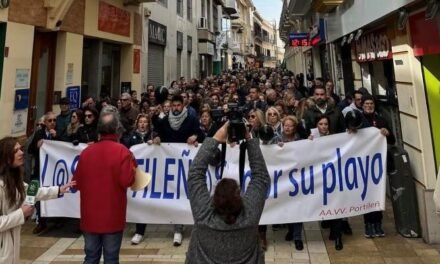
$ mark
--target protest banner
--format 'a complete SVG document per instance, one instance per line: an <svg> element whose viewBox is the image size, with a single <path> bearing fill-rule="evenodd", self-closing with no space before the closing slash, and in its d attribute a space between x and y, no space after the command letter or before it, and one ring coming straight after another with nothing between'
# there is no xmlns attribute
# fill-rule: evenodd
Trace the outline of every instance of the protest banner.
<svg viewBox="0 0 440 264"><path fill-rule="evenodd" d="M385 209L386 167L386 140L376 128L366 128L353 134L343 133L310 140L303 140L287 143L283 146L273 145L261 146L271 179L271 183L262 217L261 224L270 224L294 222L303 222L354 216ZM187 192L187 182L189 168L198 148L180 143L163 143L159 146L143 144L133 146L131 150L136 158L139 166L153 176L151 184L143 191L133 192L127 191L128 201L127 221L140 223L181 224L189 224L193 223ZM87 145L74 146L69 143L45 140L40 153L41 182L43 186L66 184L72 177L81 152ZM79 217L79 192L65 194L64 198L42 202L42 212L44 216ZM228 148L223 176L238 179L239 161L239 147ZM220 167L209 167L207 174L207 189L212 192L220 176ZM242 190L246 192L246 186L252 178L248 164L246 161Z"/></svg>

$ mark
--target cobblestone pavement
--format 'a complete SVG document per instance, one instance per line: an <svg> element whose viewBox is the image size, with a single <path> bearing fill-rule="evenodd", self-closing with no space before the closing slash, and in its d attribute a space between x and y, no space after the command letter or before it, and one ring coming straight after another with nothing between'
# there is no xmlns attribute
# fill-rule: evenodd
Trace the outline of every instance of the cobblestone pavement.
<svg viewBox="0 0 440 264"><path fill-rule="evenodd" d="M367 239L363 237L363 217L354 217L349 219L353 229L353 236L344 236L344 249L340 251L335 251L333 241L328 241L329 229L321 230L317 222L305 223L304 228L304 251L297 251L292 243L284 241L286 229L274 231L269 226L268 231L269 246L266 255L266 263L272 264L297 263L360 263L374 264L379 263L392 264L396 263L421 264L440 263L440 251L438 246L425 244L422 239L405 239L395 231L392 209L390 208L385 212L384 227L387 234L384 238ZM84 242L83 237L71 231L76 229L78 225L72 224L66 228L53 226L46 234L38 236L31 234L35 223L29 222L24 225L22 234L21 263L35 263L39 264L48 263L82 263L84 256L83 250ZM148 225L145 240L140 244L136 246L131 245L130 240L134 230L134 224L129 224L124 236L120 257L121 263L184 263L185 256L191 231L189 226L185 227L183 246L175 248L172 244L173 226L167 225ZM62 229L68 229L69 231L63 233Z"/></svg>

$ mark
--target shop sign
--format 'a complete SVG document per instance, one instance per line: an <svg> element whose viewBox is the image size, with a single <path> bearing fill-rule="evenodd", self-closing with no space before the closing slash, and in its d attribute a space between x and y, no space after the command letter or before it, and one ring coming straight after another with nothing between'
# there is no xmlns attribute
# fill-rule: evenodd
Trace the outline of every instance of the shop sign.
<svg viewBox="0 0 440 264"><path fill-rule="evenodd" d="M183 33L178 31L177 32L177 48L178 50L182 50L183 48Z"/></svg>
<svg viewBox="0 0 440 264"><path fill-rule="evenodd" d="M28 108L29 98L29 89L19 89L15 90L15 95L14 110L22 110Z"/></svg>
<svg viewBox="0 0 440 264"><path fill-rule="evenodd" d="M81 100L81 91L80 86L71 86L66 89L66 96L69 100L70 104L70 110L74 110L80 108Z"/></svg>
<svg viewBox="0 0 440 264"><path fill-rule="evenodd" d="M308 33L291 33L290 35L289 33L289 38L290 46L295 47L311 46L311 44Z"/></svg>
<svg viewBox="0 0 440 264"><path fill-rule="evenodd" d="M99 5L98 30L119 35L130 37L130 12L107 3L100 0Z"/></svg>
<svg viewBox="0 0 440 264"><path fill-rule="evenodd" d="M325 34L325 20L323 19L319 19L319 24L317 24L311 27L309 34L309 39L310 45L308 46L316 46L323 42L326 39Z"/></svg>
<svg viewBox="0 0 440 264"><path fill-rule="evenodd" d="M28 69L16 69L15 86L17 88L25 88L29 87L29 80L30 70Z"/></svg>
<svg viewBox="0 0 440 264"><path fill-rule="evenodd" d="M425 20L425 12L421 12L414 15L410 16L409 21L410 28L413 48L414 54L416 56L435 55L440 53L440 23L437 22L437 20Z"/></svg>
<svg viewBox="0 0 440 264"><path fill-rule="evenodd" d="M149 42L165 46L166 44L166 40L167 30L166 26L165 26L150 19L149 22Z"/></svg>
<svg viewBox="0 0 440 264"><path fill-rule="evenodd" d="M360 39L356 41L356 45L357 59L359 61L369 61L390 59L392 58L391 43L390 39L388 37L385 33L372 33L361 37Z"/></svg>
<svg viewBox="0 0 440 264"><path fill-rule="evenodd" d="M11 134L14 134L22 132L26 130L26 126L27 110L17 110L19 111L14 111L11 119L10 119L12 123L11 130Z"/></svg>

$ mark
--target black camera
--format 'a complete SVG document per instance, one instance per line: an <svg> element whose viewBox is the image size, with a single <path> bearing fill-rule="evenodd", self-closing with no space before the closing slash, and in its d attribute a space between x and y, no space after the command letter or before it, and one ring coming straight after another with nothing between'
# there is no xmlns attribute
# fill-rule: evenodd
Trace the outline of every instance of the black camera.
<svg viewBox="0 0 440 264"><path fill-rule="evenodd" d="M245 139L246 131L246 126L243 120L245 118L246 108L247 107L239 107L238 104L234 103L229 103L228 106L228 110L226 114L227 118L229 121L228 140L231 142L238 142L241 140Z"/></svg>
<svg viewBox="0 0 440 264"><path fill-rule="evenodd" d="M211 116L214 122L221 124L228 120L229 121L228 138L228 142L238 142L241 140L245 139L246 131L246 126L243 120L245 117L247 111L247 107L242 107L235 103L229 103L227 112L221 109L217 109L211 110Z"/></svg>

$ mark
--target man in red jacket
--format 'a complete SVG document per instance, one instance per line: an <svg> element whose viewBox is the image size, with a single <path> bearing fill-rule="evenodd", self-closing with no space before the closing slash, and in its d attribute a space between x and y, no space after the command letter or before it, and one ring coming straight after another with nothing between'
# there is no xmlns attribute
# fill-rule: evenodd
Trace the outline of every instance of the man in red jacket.
<svg viewBox="0 0 440 264"><path fill-rule="evenodd" d="M73 180L77 182L76 186L80 193L80 209L81 213L80 226L84 234L85 242L85 263L89 264L94 263L99 263L103 251L104 263L119 263L119 253L121 245L124 227L126 222L127 190L134 182L134 175L137 164L131 152L124 146L118 142L119 138L118 131L120 124L117 112L107 111L103 110L98 122L98 132L100 136L100 141L87 147L81 154Z"/></svg>

